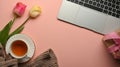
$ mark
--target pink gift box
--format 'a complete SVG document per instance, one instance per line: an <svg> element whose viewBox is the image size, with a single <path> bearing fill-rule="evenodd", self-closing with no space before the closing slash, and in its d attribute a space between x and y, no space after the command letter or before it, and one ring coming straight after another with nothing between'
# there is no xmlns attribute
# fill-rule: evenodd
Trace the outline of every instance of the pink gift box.
<svg viewBox="0 0 120 67"><path fill-rule="evenodd" d="M107 48L109 53L111 53L115 59L119 59L120 61L120 40L119 31L118 33L114 32L104 35L103 40L103 42Z"/></svg>

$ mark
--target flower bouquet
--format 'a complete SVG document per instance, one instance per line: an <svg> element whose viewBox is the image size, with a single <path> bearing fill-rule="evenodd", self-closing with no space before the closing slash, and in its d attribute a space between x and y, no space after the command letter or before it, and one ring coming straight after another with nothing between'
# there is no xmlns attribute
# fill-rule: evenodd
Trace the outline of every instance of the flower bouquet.
<svg viewBox="0 0 120 67"><path fill-rule="evenodd" d="M8 25L4 25L6 26L0 31L0 42L5 48L5 45L8 39L12 36L16 34L17 34L21 33L24 28L24 26L29 19L31 18L35 18L40 15L41 11L41 8L38 6L33 6L30 11L29 13L29 17L16 29L12 32L10 34L10 28L11 30L12 26L17 18L22 16L24 14L26 7L26 5L20 2L18 2L14 8L13 11L14 15L14 19L9 21L7 24Z"/></svg>

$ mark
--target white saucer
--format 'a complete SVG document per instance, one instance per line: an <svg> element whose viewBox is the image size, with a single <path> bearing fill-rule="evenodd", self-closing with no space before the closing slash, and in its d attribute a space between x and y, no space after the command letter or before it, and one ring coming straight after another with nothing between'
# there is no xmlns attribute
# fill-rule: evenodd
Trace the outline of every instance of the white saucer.
<svg viewBox="0 0 120 67"><path fill-rule="evenodd" d="M10 54L10 46L13 42L13 41L17 40L21 40L25 42L26 43L28 47L28 51L27 55L23 58L22 59L18 59L19 64L20 63L23 63L29 61L32 57L34 55L35 47L34 43L31 38L24 34L18 34L14 35L8 39L7 44L6 42L6 47L5 48L6 54Z"/></svg>

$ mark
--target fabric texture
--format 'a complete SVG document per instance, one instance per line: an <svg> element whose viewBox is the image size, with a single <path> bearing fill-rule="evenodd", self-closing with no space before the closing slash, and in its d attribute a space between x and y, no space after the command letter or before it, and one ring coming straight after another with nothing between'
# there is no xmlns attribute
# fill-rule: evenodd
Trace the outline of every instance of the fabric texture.
<svg viewBox="0 0 120 67"><path fill-rule="evenodd" d="M25 63L20 63L22 64L18 63L18 60L13 58L9 55L7 55L6 56L5 51L1 44L0 45L0 67L59 67L58 64L57 59L52 49L49 49L41 54L32 61Z"/></svg>

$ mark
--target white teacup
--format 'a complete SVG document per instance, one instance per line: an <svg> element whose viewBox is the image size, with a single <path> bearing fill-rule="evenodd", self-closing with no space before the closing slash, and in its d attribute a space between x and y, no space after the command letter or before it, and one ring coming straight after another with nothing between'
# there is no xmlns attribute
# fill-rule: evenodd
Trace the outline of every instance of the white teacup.
<svg viewBox="0 0 120 67"><path fill-rule="evenodd" d="M15 58L19 59L24 58L27 54L28 50L28 46L25 41L21 40L16 40L12 42L11 41L10 48L10 55Z"/></svg>
<svg viewBox="0 0 120 67"><path fill-rule="evenodd" d="M16 34L12 36L11 36L8 40L6 44L5 50L7 55L8 54L12 56L12 57L18 59L19 61L17 62L22 63L29 61L32 57L33 57L35 49L35 46L33 40L28 36L24 34Z"/></svg>

